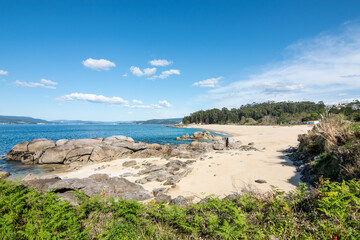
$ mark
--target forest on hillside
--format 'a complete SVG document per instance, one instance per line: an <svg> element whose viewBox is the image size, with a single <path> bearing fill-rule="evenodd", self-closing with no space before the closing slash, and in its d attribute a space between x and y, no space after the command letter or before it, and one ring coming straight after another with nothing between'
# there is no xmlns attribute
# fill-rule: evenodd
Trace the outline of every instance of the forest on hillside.
<svg viewBox="0 0 360 240"><path fill-rule="evenodd" d="M250 125L261 124L266 125L273 124L296 123L307 121L316 120L320 118L322 114L326 111L324 103L321 101L317 103L307 101L301 102L274 102L271 101L263 103L256 103L243 105L238 108L233 108L230 110L226 108L219 109L215 108L214 109L197 111L183 118L183 123L186 124L192 123L211 124L225 124L229 123Z"/></svg>

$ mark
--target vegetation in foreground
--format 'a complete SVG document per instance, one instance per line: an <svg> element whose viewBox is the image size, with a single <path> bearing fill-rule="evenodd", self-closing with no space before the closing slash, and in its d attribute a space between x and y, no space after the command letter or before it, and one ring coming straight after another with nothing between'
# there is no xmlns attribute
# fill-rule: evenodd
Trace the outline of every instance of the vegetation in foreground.
<svg viewBox="0 0 360 240"><path fill-rule="evenodd" d="M308 134L300 135L298 152L303 152L308 156L304 161L311 171L316 177L318 179L322 177L328 178L333 181L338 181L347 180L355 178L360 179L360 123L356 123L345 120L345 116L339 114L337 115L332 114L322 119L320 123L315 126Z"/></svg>
<svg viewBox="0 0 360 240"><path fill-rule="evenodd" d="M295 192L287 194L278 190L262 195L249 192L245 192L240 195L231 195L224 199L213 197L204 198L199 204L190 204L184 207L172 205L150 203L146 204L135 202L94 197L87 199L79 192L79 206L71 206L68 202L62 201L53 193L40 194L35 191L12 182L0 179L0 239L201 239L348 239L360 239L360 181L356 180L345 181L341 183L325 181L320 182L317 188L310 191L303 185Z"/></svg>

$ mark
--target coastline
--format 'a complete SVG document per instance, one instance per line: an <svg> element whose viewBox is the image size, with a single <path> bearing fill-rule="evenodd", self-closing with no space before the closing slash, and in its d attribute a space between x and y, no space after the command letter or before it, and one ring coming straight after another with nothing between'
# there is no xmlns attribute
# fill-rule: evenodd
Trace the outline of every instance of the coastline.
<svg viewBox="0 0 360 240"><path fill-rule="evenodd" d="M238 193L245 189L263 192L272 190L274 186L284 191L291 191L296 189L300 181L300 175L290 160L286 158L284 153L281 151L289 147L293 147L297 145L297 136L310 130L311 126L306 125L296 126L250 126L228 125L196 125L191 127L201 129L231 134L235 140L240 140L243 145L253 144L260 151L250 151L228 150L216 151L208 152L191 164L192 172L178 182L175 187L169 189L168 194L173 198L179 196L189 197L194 196L200 198L213 194L222 197L234 193ZM135 174L142 169L149 163L160 166L166 164L169 160L163 158L144 158L130 160L136 160L140 169L136 170L132 168L123 168L122 163L131 159L121 159L101 163L82 166L78 170L57 174L62 178L69 178L73 177L84 178L96 173L103 173L112 176L118 176L128 172ZM164 187L168 187L157 181L141 184L144 188L150 191L155 188ZM132 182L134 182L142 177L130 176L125 178ZM259 179L267 181L261 184L254 182ZM174 160L187 161L183 159L171 158L170 160Z"/></svg>
<svg viewBox="0 0 360 240"><path fill-rule="evenodd" d="M140 185L150 193L157 188L167 188L167 193L172 199L179 196L190 197L195 197L196 201L208 195L214 195L222 197L235 193L239 193L243 190L251 190L259 192L271 191L274 186L280 190L288 192L296 189L300 180L300 175L293 164L283 151L288 148L297 146L297 139L299 134L307 133L312 127L308 125L288 126L255 126L233 125L192 125L188 127L231 135L230 140L238 143L241 147L217 149L210 144L211 148L201 154L183 158L179 155L165 156L135 155L135 157L126 157L94 163L90 162L82 164L71 164L70 168L49 173L30 176L27 180L34 178L46 179L47 177L51 178L56 175L62 179L84 179L96 174L105 174L111 177L120 177ZM164 185L165 181L173 174L169 168L170 162L174 167L174 161L184 165L177 170L176 175L186 171L175 184ZM199 143L194 141L192 145L179 145L178 153L187 147L199 149ZM125 163L134 162L131 166ZM144 176L144 171L149 173ZM138 146L139 142L133 145ZM159 178L165 180L157 180Z"/></svg>

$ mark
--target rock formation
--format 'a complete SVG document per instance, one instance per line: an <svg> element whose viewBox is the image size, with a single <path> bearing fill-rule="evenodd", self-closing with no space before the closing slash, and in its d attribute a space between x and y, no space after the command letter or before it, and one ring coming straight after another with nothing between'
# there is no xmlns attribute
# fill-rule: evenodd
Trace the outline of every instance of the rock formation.
<svg viewBox="0 0 360 240"><path fill-rule="evenodd" d="M189 138L198 140L203 139L210 139L215 140L211 143L207 142L199 142L195 141L190 144L182 144L171 146L167 144L162 145L145 143L140 142L136 143L132 138L124 136L114 136L103 139L102 138L88 139L74 139L70 140L62 139L55 142L48 139L35 139L30 142L23 142L14 146L6 156L8 160L20 161L24 164L59 164L78 165L89 163L96 163L109 161L117 159L128 158L148 158L159 157L168 159L172 157L188 159L199 158L203 153L214 150L234 149L247 150L256 150L255 147L246 145L242 146L240 142L228 137L213 136L208 131L196 132Z"/></svg>
<svg viewBox="0 0 360 240"><path fill-rule="evenodd" d="M202 131L204 132L199 131L197 132L196 132L191 136L188 135L190 134L186 134L180 137L178 137L174 140L184 140L189 139L194 141L205 140L219 140L223 137L216 135L211 135L209 131Z"/></svg>
<svg viewBox="0 0 360 240"><path fill-rule="evenodd" d="M140 185L133 183L129 181L124 178L114 177L110 177L106 174L94 174L87 178L79 179L75 178L67 179L61 179L57 177L45 178L37 178L29 180L23 181L21 184L27 187L31 187L36 189L40 191L52 191L57 193L61 196L70 201L75 200L71 196L73 191L78 190L82 191L87 197L99 195L103 197L109 197L120 198L126 200L134 200L141 201L146 200L151 198L150 192L146 190Z"/></svg>

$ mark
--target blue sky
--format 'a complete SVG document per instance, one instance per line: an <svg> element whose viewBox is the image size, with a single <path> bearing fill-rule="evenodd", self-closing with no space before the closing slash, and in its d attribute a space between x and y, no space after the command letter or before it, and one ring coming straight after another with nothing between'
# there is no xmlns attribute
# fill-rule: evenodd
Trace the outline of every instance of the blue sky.
<svg viewBox="0 0 360 240"><path fill-rule="evenodd" d="M78 0L65 1L0 0L0 115L30 116L49 120L69 119L115 121L119 120L141 120L155 118L182 117L194 111L216 107L238 107L243 104L270 100L281 101L322 100L329 103L359 99L360 93L360 1L311 0L285 1L215 1L209 0L173 1L169 0L137 1Z"/></svg>

